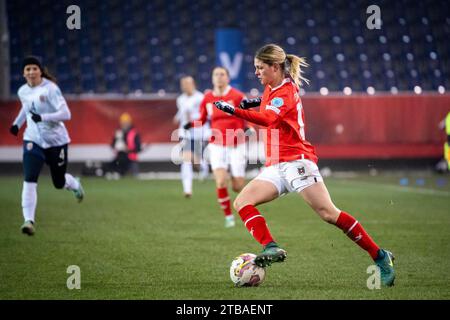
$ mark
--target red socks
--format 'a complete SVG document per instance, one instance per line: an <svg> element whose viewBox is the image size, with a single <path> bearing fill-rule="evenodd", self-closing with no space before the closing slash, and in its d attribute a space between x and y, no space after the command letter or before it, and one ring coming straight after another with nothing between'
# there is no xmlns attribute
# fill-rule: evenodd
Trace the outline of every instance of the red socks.
<svg viewBox="0 0 450 320"><path fill-rule="evenodd" d="M366 232L359 222L352 216L342 210L336 222L336 226L342 230L351 239L355 242L362 248L368 252L373 259L377 258L379 248L377 245Z"/></svg>
<svg viewBox="0 0 450 320"><path fill-rule="evenodd" d="M226 187L224 188L217 188L217 195L218 201L220 205L224 212L225 216L231 215L232 214L231 207L230 198L228 194L227 188Z"/></svg>
<svg viewBox="0 0 450 320"><path fill-rule="evenodd" d="M246 227L251 234L258 242L264 246L273 241L274 241L267 226L264 218L256 208L252 205L248 205L239 210L239 214Z"/></svg>

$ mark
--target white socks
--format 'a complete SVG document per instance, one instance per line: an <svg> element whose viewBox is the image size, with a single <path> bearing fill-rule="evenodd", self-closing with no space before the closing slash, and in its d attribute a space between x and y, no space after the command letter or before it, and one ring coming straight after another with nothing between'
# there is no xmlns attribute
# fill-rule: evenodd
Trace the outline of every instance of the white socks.
<svg viewBox="0 0 450 320"><path fill-rule="evenodd" d="M37 183L33 182L27 182L23 181L22 198L22 206L23 216L25 221L35 221L35 214L37 203ZM73 176L69 174L65 174L65 178L66 182L64 187L69 190L77 190L80 186L78 181Z"/></svg>
<svg viewBox="0 0 450 320"><path fill-rule="evenodd" d="M23 184L22 197L22 202L23 216L25 221L26 221L30 220L34 222L35 220L35 212L37 204L37 183L31 182L25 182L24 180Z"/></svg>
<svg viewBox="0 0 450 320"><path fill-rule="evenodd" d="M192 163L188 162L183 162L181 165L181 175L183 187L183 190L185 194L192 194L192 187L193 171L193 167Z"/></svg>
<svg viewBox="0 0 450 320"><path fill-rule="evenodd" d="M66 173L65 176L65 183L64 188L70 190L75 190L79 189L79 185L80 187L78 180L77 180L70 174Z"/></svg>
<svg viewBox="0 0 450 320"><path fill-rule="evenodd" d="M205 179L209 174L209 165L207 161L202 159L200 165L200 179Z"/></svg>

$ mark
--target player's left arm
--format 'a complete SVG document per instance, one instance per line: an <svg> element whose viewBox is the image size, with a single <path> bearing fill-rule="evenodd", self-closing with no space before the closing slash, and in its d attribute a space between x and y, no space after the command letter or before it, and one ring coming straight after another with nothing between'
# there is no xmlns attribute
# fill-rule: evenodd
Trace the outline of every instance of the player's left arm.
<svg viewBox="0 0 450 320"><path fill-rule="evenodd" d="M18 115L11 126L9 130L12 135L17 136L20 129L26 120L26 112L24 106L22 105L21 109Z"/></svg>
<svg viewBox="0 0 450 320"><path fill-rule="evenodd" d="M246 120L244 120L244 131L246 134L246 135L250 136L256 133L256 131L255 127L251 123ZM243 109L245 110L256 106L248 106L249 100L245 95L242 95L242 97L238 104L237 104L239 107L239 109ZM261 103L258 103L258 107L259 105Z"/></svg>
<svg viewBox="0 0 450 320"><path fill-rule="evenodd" d="M42 121L66 121L71 119L71 113L68 107L67 103L60 90L59 87L55 85L50 87L48 99L49 99L49 103L53 106L56 111L52 113L48 113L40 114Z"/></svg>
<svg viewBox="0 0 450 320"><path fill-rule="evenodd" d="M240 109L244 109L244 110L252 108L259 107L261 103L261 97L255 97L257 98L253 98L249 99L245 98L240 102L239 107Z"/></svg>
<svg viewBox="0 0 450 320"><path fill-rule="evenodd" d="M222 101L217 102L215 103L216 107L223 111L234 115L238 117L256 124L268 127L281 120L283 116L287 111L290 100L287 94L281 93L280 95L272 99L269 104L265 106L265 110L259 112L251 110L244 110L233 106Z"/></svg>
<svg viewBox="0 0 450 320"><path fill-rule="evenodd" d="M200 127L204 125L208 119L208 115L206 107L207 102L206 101L205 97L204 97L201 102L200 105L200 115L198 119L193 121L187 122L189 123L184 124L183 128L186 130L187 130L193 127Z"/></svg>
<svg viewBox="0 0 450 320"><path fill-rule="evenodd" d="M25 123L26 119L26 111L24 106L22 105L21 109L19 113L13 122L13 125L17 126L20 129L23 124Z"/></svg>

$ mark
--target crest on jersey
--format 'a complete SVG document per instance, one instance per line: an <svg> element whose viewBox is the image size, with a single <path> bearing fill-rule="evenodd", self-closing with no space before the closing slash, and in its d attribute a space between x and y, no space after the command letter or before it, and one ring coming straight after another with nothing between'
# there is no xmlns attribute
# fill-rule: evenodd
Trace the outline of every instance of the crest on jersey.
<svg viewBox="0 0 450 320"><path fill-rule="evenodd" d="M277 98L272 99L271 104L273 106L277 108L281 107L282 105L283 107L284 102L282 98L277 97Z"/></svg>
<svg viewBox="0 0 450 320"><path fill-rule="evenodd" d="M299 168L297 168L298 170L299 175L304 175L305 173L305 168L303 167Z"/></svg>
<svg viewBox="0 0 450 320"><path fill-rule="evenodd" d="M42 95L40 95L39 98L40 102L45 103L46 101L46 96Z"/></svg>

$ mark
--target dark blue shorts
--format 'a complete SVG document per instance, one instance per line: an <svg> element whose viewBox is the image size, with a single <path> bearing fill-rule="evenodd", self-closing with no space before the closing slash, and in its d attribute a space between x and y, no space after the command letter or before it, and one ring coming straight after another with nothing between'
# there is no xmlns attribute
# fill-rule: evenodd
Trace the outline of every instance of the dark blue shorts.
<svg viewBox="0 0 450 320"><path fill-rule="evenodd" d="M29 141L23 141L23 162L24 180L27 182L37 182L44 163L49 166L54 186L59 189L64 187L65 181L65 175L67 168L68 156L67 158L68 145L47 148L45 149L33 142Z"/></svg>
<svg viewBox="0 0 450 320"><path fill-rule="evenodd" d="M208 143L207 141L190 139L183 138L181 142L182 144L182 148L183 152L190 152L194 154L199 157L202 157L205 149Z"/></svg>

